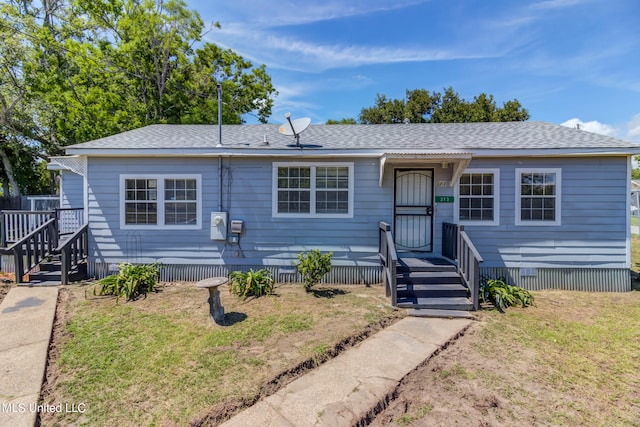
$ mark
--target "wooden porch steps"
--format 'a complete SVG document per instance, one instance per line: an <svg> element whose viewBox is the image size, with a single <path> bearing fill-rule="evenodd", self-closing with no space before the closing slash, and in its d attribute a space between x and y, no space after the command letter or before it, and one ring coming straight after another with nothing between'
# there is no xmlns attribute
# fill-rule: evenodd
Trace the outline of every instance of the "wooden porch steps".
<svg viewBox="0 0 640 427"><path fill-rule="evenodd" d="M397 306L401 308L433 310L441 310L464 311L473 310L473 304L468 295L468 290L462 283L462 279L456 271L456 267L447 260L439 258L425 258L401 257L398 262L397 275Z"/></svg>
<svg viewBox="0 0 640 427"><path fill-rule="evenodd" d="M62 274L61 272L62 268L61 261L54 259L51 261L40 263L40 271L29 273L29 282L17 284L19 286L58 286L61 284ZM86 263L82 263L78 265L78 267L71 271L69 275L69 282L81 280L86 277Z"/></svg>

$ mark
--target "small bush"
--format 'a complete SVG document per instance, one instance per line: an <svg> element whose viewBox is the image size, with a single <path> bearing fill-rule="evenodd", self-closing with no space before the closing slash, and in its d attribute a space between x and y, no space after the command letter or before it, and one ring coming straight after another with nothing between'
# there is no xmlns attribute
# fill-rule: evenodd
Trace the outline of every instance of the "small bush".
<svg viewBox="0 0 640 427"><path fill-rule="evenodd" d="M308 292L316 285L320 282L324 275L330 271L331 267L332 252L322 254L319 249L312 249L307 255L303 252L298 255L298 263L295 265L298 272L302 275L304 288Z"/></svg>
<svg viewBox="0 0 640 427"><path fill-rule="evenodd" d="M480 284L479 295L480 302L492 302L499 311L503 312L506 308L517 304L526 307L534 304L534 297L529 291L520 287L507 284L503 277L499 279L483 279Z"/></svg>
<svg viewBox="0 0 640 427"><path fill-rule="evenodd" d="M231 281L231 285L229 289L231 293L244 298L251 296L259 297L265 295L271 294L273 292L274 280L270 271L266 269L254 270L252 269L247 272L235 271L230 273L229 277Z"/></svg>
<svg viewBox="0 0 640 427"><path fill-rule="evenodd" d="M155 291L155 287L159 278L159 266L157 263L136 265L127 263L122 263L118 265L120 270L117 275L108 276L104 278L97 283L98 289L94 289L94 294L103 295L113 295L118 298L123 297L128 301L136 299L150 292Z"/></svg>

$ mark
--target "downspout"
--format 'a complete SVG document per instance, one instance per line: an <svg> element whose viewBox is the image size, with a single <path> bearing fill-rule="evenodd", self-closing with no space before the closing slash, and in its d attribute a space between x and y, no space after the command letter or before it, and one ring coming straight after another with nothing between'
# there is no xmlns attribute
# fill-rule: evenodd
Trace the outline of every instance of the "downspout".
<svg viewBox="0 0 640 427"><path fill-rule="evenodd" d="M221 84L217 84L218 108L218 143L217 147L222 147L222 88ZM222 158L221 154L218 158L219 182L219 187L218 192L219 196L218 207L218 212L222 212L223 204L222 192L223 188L223 179Z"/></svg>

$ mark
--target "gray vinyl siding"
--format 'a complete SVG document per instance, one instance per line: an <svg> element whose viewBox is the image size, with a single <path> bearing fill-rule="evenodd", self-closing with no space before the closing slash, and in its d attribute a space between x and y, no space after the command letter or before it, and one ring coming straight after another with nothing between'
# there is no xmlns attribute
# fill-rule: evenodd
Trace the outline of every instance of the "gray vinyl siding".
<svg viewBox="0 0 640 427"><path fill-rule="evenodd" d="M626 257L628 231L626 225L626 216L628 212L627 179L627 159L623 157L585 157L579 158L501 159L480 159L471 161L470 168L500 168L500 224L496 226L465 226L465 230L484 259L483 268L499 267L542 268L584 267L599 268L628 268ZM516 212L516 168L561 168L561 226L515 226Z"/></svg>
<svg viewBox="0 0 640 427"><path fill-rule="evenodd" d="M60 192L61 196L61 208L84 208L84 194L83 190L84 186L84 179L82 176L66 170L61 170L61 188Z"/></svg>
<svg viewBox="0 0 640 427"><path fill-rule="evenodd" d="M244 220L244 230L238 245L210 239L211 212L218 211L218 158L200 157L118 158L88 158L88 193L91 261L94 272L107 272L109 264L124 262L161 262L170 266L165 272L175 272L175 277L196 279L203 275L224 274L232 269L267 266L275 272L288 271L299 253L314 248L333 252L335 275L327 280L352 281L351 271L368 283L379 278L379 261L377 256L378 221L386 221L393 226L394 188L394 169L425 168L434 169L434 196L453 196L456 192L448 184L454 170L453 163L444 168L438 163L386 164L381 187L379 158L340 158L336 161L353 163L354 181L353 218L288 218L272 216L273 163L292 161L288 158L264 158L232 157L223 159L223 179L222 210L229 213L229 220ZM508 269L510 273L520 268L553 269L563 274L563 268L574 269L582 267L620 271L629 268L627 264L627 158L618 157L474 159L468 168L498 168L500 172L500 220L497 226L464 226L484 260L483 269ZM201 229L195 230L133 230L120 228L120 178L121 174L143 174L156 175L179 174L202 175ZM561 226L515 226L515 168L561 168ZM432 256L441 255L442 222L453 222L455 205L451 203L434 203ZM331 163L311 158L312 163Z"/></svg>
<svg viewBox="0 0 640 427"><path fill-rule="evenodd" d="M334 266L367 266L377 268L377 221L391 218L390 188L378 188L378 166L375 160L354 160L354 218L273 218L272 213L272 164L285 159L268 159L224 158L223 163L223 211L229 212L229 220L244 220L244 232L240 237L239 245L210 240L210 212L218 210L218 158L159 158L151 159L91 158L88 163L90 244L93 261L105 264L124 262L161 262L165 264L193 264L267 266L290 266L298 253L314 248L334 253ZM120 174L202 174L202 228L198 230L133 230L120 228Z"/></svg>

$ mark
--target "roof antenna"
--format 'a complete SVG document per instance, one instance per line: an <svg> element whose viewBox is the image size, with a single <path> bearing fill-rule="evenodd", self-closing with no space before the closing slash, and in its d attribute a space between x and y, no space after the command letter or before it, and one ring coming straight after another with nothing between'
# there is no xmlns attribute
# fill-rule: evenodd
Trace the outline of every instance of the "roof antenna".
<svg viewBox="0 0 640 427"><path fill-rule="evenodd" d="M218 111L218 126L219 130L218 137L218 143L215 148L219 148L222 147L222 86L219 82L217 85Z"/></svg>
<svg viewBox="0 0 640 427"><path fill-rule="evenodd" d="M302 148L299 141L300 135L303 131L307 129L311 122L311 118L301 118L293 120L290 119L292 113L288 113L285 114L288 124L284 124L279 127L279 133L286 135L290 135L294 136L296 143L296 147Z"/></svg>

